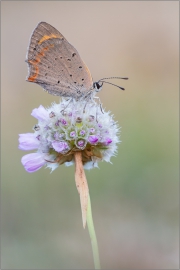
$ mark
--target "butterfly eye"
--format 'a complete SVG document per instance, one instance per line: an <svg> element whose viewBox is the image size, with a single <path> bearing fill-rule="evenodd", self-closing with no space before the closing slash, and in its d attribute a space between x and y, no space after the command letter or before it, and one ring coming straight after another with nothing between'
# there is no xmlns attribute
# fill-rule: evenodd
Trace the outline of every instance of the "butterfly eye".
<svg viewBox="0 0 180 270"><path fill-rule="evenodd" d="M93 86L96 92L99 92L101 90L103 83L101 85L97 82L96 82L92 84L94 85Z"/></svg>

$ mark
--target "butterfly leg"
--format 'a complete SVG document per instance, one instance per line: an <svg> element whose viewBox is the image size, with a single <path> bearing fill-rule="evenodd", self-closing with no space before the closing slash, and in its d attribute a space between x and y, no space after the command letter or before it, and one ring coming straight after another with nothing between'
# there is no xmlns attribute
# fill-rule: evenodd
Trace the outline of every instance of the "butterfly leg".
<svg viewBox="0 0 180 270"><path fill-rule="evenodd" d="M67 104L63 110L61 110L61 113L63 113L67 107L68 107L71 102L72 100L73 102L73 98L70 98L69 103Z"/></svg>
<svg viewBox="0 0 180 270"><path fill-rule="evenodd" d="M85 102L86 101L85 105L83 109L83 113L85 113L85 109L90 99L91 99L92 102L91 96L88 92L88 96L87 94L84 98Z"/></svg>
<svg viewBox="0 0 180 270"><path fill-rule="evenodd" d="M98 97L94 97L94 99L98 99L100 108L102 113L104 114L104 112L102 108L102 103L100 102L100 98Z"/></svg>

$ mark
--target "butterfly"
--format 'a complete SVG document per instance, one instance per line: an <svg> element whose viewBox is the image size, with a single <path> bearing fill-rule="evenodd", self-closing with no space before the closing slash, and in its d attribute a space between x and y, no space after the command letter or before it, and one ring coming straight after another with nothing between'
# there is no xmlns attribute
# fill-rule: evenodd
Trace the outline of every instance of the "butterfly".
<svg viewBox="0 0 180 270"><path fill-rule="evenodd" d="M94 83L91 74L88 68L81 58L78 52L65 38L59 31L49 24L45 22L40 22L36 27L33 32L31 36L29 45L25 61L28 63L28 77L25 79L29 82L33 82L41 86L44 90L53 95L65 97L69 97L73 98L77 100L81 98L86 99L91 96L94 91L99 92L102 88L103 83L113 84L103 80L113 78L119 78L121 77L116 77L104 78ZM121 89L124 90L122 87L115 85ZM126 79L128 78L120 78L122 79Z"/></svg>

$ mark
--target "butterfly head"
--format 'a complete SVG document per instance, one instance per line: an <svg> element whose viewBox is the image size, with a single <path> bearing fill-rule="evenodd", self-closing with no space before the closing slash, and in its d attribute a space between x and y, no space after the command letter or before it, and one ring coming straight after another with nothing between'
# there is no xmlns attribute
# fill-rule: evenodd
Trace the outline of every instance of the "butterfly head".
<svg viewBox="0 0 180 270"><path fill-rule="evenodd" d="M100 92L102 88L103 84L103 82L99 83L101 82L94 82L93 84L93 88L95 91L96 92Z"/></svg>

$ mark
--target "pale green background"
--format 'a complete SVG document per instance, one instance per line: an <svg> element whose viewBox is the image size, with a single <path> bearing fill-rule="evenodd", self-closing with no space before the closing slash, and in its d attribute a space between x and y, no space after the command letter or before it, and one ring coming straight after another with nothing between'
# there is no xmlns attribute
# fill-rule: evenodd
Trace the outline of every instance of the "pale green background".
<svg viewBox="0 0 180 270"><path fill-rule="evenodd" d="M92 1L1 1L2 43L2 77L2 194L2 269L88 269L93 268L92 254L88 231L82 227L79 197L75 185L73 167L69 168L62 166L51 174L49 170L44 168L33 174L27 174L20 161L25 152L18 150L18 133L31 132L36 120L30 116L32 110L40 105L48 106L54 101L58 102L59 98L47 94L37 85L26 82L27 66L24 61L30 36L39 21L45 21L56 27L79 52L91 71L94 80L109 76L128 76L130 81L113 81L126 88L124 92L105 84L103 90L99 95L104 107L112 112L121 127L121 138L122 142L119 146L117 158L112 158L113 164L105 163L99 164L100 169L95 169L87 173L91 197L94 220L99 246L102 268L109 269L178 269L178 123L179 29L178 25L179 15L179 3L171 1L102 1L98 2Z"/></svg>

